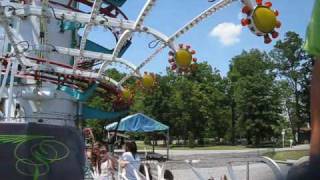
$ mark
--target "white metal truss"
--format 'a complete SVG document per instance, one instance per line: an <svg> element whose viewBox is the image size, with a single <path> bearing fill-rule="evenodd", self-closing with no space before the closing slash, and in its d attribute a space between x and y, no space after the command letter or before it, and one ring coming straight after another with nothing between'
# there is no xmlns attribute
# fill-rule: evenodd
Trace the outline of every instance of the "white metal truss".
<svg viewBox="0 0 320 180"><path fill-rule="evenodd" d="M174 41L189 30L205 19L226 6L238 0L221 0L213 5L209 8L201 13L170 36L168 36L154 29L143 24L145 19L149 14L155 4L156 0L147 0L135 21L107 17L100 14L100 8L103 0L95 0L90 14L82 13L59 9L51 7L52 10L45 8L47 12L43 12L44 7L33 5L13 3L8 0L3 0L0 4L3 13L0 14L1 22L5 29L10 41L14 45L15 54L24 66L27 60L29 64L33 62L28 61L28 58L24 58L26 53L19 43L24 40L20 38L19 41L11 36L19 36L19 34L14 34L12 28L6 25L6 19L13 17L17 17L24 18L30 16L34 16L42 18L53 18L66 20L83 24L85 25L84 32L81 40L79 49L75 49L63 47L54 46L55 53L67 55L75 57L72 71L69 69L61 67L56 67L55 70L63 73L80 75L86 77L109 80L114 84L121 87L124 82L132 76L141 76L140 70L147 64L153 60L155 56L167 47L175 51L178 46L174 44ZM160 46L148 57L137 66L122 58L118 57L121 50L128 40L137 32L140 33L144 33L152 35L157 41L160 41ZM123 33L121 35L116 45L112 54L105 54L85 50L85 47L88 36L93 26L102 26L121 29ZM124 65L132 71L129 74L118 82L115 81L110 78L105 76L103 72L110 63L119 63ZM89 61L95 59L102 60L103 62L99 69L98 73L87 70L76 69L79 61L84 58ZM11 7L15 9L5 12L6 7ZM248 4L251 0L242 0L243 3ZM31 65L37 67L35 63Z"/></svg>
<svg viewBox="0 0 320 180"><path fill-rule="evenodd" d="M8 38L12 45L15 55L20 62L21 63L23 63L21 59L23 51L23 47L20 46L17 41L15 41L14 37L15 37L13 33L9 30L11 29L9 24L9 20L5 17L2 18L0 18L0 22L4 29L5 33L6 33ZM0 13L3 14L1 13L5 14L5 8L0 8Z"/></svg>
<svg viewBox="0 0 320 180"><path fill-rule="evenodd" d="M133 32L145 33L154 36L158 40L167 43L169 39L169 37L156 30L151 27L140 25L135 28L135 22L133 21L108 17L102 15L98 15L92 21L94 25L99 25L114 28L119 28L125 30L129 30ZM68 10L55 9L54 11L46 13L48 16L66 20L80 23L87 24L91 21L90 16L91 15L77 12L66 11ZM23 18L29 16L41 16L41 11L39 8L29 5L25 5L13 3L3 3L3 6L11 6L16 8L14 15L11 13L6 16L16 16ZM168 45L172 50L175 47L173 43L169 43Z"/></svg>
<svg viewBox="0 0 320 180"><path fill-rule="evenodd" d="M135 23L134 22L133 30L135 30L140 27L142 26L146 16L148 15L154 5L156 1L157 0L148 0L145 4L138 17ZM117 56L118 58L119 53L128 40L132 37L132 30L125 30L123 34L121 36L114 50L112 55L112 59L115 59ZM99 73L100 74L105 71L106 66L107 68L108 63L106 62L104 62L101 67Z"/></svg>
<svg viewBox="0 0 320 180"><path fill-rule="evenodd" d="M93 4L92 10L90 15L90 19L88 23L86 24L82 38L80 44L80 57L75 59L73 67L74 71L76 68L79 60L80 62L83 58L83 55L82 55L86 45L87 39L92 28L94 24L94 20L95 20L100 11L101 3L102 5L102 0L95 0Z"/></svg>
<svg viewBox="0 0 320 180"><path fill-rule="evenodd" d="M128 74L119 81L119 85L123 85L122 84L136 73L140 71L140 69L146 65L148 63L158 54L167 46L163 45L159 48L145 60L131 73L133 74Z"/></svg>
<svg viewBox="0 0 320 180"><path fill-rule="evenodd" d="M179 37L184 34L198 24L205 19L209 17L215 13L233 2L237 1L238 0L220 0L220 1L214 4L209 8L201 13L177 31L173 34L170 37L168 41L168 42L173 41L174 41Z"/></svg>

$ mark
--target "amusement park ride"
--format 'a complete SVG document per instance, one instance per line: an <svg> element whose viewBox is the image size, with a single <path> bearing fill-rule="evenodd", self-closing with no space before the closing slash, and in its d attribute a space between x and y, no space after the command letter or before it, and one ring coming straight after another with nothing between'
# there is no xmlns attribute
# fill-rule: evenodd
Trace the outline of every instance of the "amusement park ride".
<svg viewBox="0 0 320 180"><path fill-rule="evenodd" d="M156 0L147 0L136 20L131 20L121 11L121 7L127 0L0 0L0 24L4 31L4 51L0 56L1 60L0 70L1 74L0 99L1 120L0 129L0 153L4 152L2 146L8 145L6 153L15 155L10 159L5 159L14 166L13 170L0 170L0 175L12 179L22 179L26 177L37 179L43 176L53 176L47 179L68 179L66 175L51 175L56 171L63 171L53 166L66 158L72 164L82 160L77 159L73 148L77 148L78 155L81 156L81 138L75 131L78 121L82 118L117 117L131 105L133 96L133 92L125 87L126 81L132 77L138 79L137 88L151 89L156 83L156 76L152 73L142 73L141 69L147 64L151 62L155 56L164 50L169 49L169 63L172 71L179 75L187 75L197 70L197 60L194 56L196 52L188 45L174 43L178 38L207 18L228 5L239 0L219 0L171 35L168 36L151 27L144 25L144 21L156 3ZM242 25L248 27L255 35L263 37L265 43L271 43L271 38L277 38L278 34L275 28L280 28L281 24L277 17L279 13L271 8L271 2L241 0L243 7L242 11L247 17L241 20ZM152 36L158 41L156 50L140 64L136 65L121 57L133 42L134 33L144 33ZM112 49L107 49L87 40L92 28L100 26L109 30L113 35L117 45ZM105 112L85 106L84 102L95 92L113 102L114 112ZM107 76L106 71L112 64L121 64L131 71L121 80L117 81ZM18 148L24 144L33 150L26 155L32 159L20 157ZM75 174L80 174L72 177L81 177L81 163L72 169L66 165L65 167ZM74 142L80 142L73 144L65 140L69 133L73 134ZM55 158L43 158L44 154L55 151ZM82 10L85 5L92 10L86 13ZM53 146L64 152L60 157ZM82 37L78 33L79 29L83 30ZM58 128L55 133L51 129ZM0 154L0 162L3 157ZM1 169L7 169L0 165ZM56 133L61 131L66 133Z"/></svg>

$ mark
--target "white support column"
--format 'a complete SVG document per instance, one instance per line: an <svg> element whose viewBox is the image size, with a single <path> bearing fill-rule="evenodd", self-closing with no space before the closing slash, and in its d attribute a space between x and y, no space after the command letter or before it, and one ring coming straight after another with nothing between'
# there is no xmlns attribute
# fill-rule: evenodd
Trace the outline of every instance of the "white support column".
<svg viewBox="0 0 320 180"><path fill-rule="evenodd" d="M11 66L12 64L10 60L9 63L8 62L6 70L5 72L3 80L2 78L2 83L0 89L0 102L2 98L3 96L3 92L6 84L7 78L8 80L8 75L10 71Z"/></svg>
<svg viewBox="0 0 320 180"><path fill-rule="evenodd" d="M11 120L11 109L13 105L13 88L14 78L17 71L17 68L18 64L15 60L12 64L11 72L10 77L10 82L8 92L9 97L8 98L8 105L6 115L7 116L6 121L10 122Z"/></svg>

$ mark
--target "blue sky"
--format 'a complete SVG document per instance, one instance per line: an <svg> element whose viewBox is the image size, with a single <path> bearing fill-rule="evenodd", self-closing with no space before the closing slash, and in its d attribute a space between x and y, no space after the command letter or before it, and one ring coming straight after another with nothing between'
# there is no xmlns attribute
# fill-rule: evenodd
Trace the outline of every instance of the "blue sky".
<svg viewBox="0 0 320 180"><path fill-rule="evenodd" d="M183 43L190 44L197 52L196 57L201 61L207 61L214 67L220 70L223 76L227 73L229 66L230 59L244 50L255 48L268 51L273 47L274 42L267 45L263 43L263 38L254 36L247 28L243 28L237 32L237 37L239 42L227 46L222 44L217 37L210 36L210 32L218 25L222 23L232 23L236 26L240 24L239 16L242 6L240 2L236 2L218 12L201 23L193 29L177 40L177 43ZM205 0L159 0L146 19L145 24L154 28L167 35L174 33L180 27L190 20L199 13L206 9L212 4ZM303 37L305 36L305 30L309 20L313 6L314 0L271 0L275 9L279 10L280 14L279 18L282 22L282 26L280 30L280 37L281 39L286 31L294 31L298 33ZM138 64L151 54L152 50L148 48L148 43L153 40L150 36L143 34L135 34L133 40L133 44L123 57L136 64ZM142 70L159 73L164 73L167 65L168 67L167 56L169 49L166 49ZM126 4L121 9L128 15L129 19L134 20L139 15L139 11L143 6L146 0L128 0ZM102 33L101 30L96 30L89 35L91 39L102 45L113 46L113 41L110 45L110 37L107 32Z"/></svg>

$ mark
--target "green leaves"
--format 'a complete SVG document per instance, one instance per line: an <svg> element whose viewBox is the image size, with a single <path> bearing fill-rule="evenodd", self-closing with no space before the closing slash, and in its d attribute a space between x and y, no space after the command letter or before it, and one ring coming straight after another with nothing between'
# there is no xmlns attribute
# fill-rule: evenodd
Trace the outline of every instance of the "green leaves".
<svg viewBox="0 0 320 180"><path fill-rule="evenodd" d="M279 74L282 81L284 82L282 86L284 88L285 102L285 111L287 115L294 133L298 131L302 127L304 127L307 122L310 122L310 113L309 106L310 99L309 90L311 74L312 64L312 57L307 54L302 48L303 42L302 38L300 38L298 34L294 32L287 32L285 36L284 40L279 40L270 54L275 65L275 71Z"/></svg>
<svg viewBox="0 0 320 180"><path fill-rule="evenodd" d="M262 139L269 138L274 135L273 126L278 124L278 122L281 118L281 98L278 92L278 89L273 71L273 67L271 61L265 53L255 49L248 52L245 51L240 55L233 58L231 63L232 65L228 75L230 82L231 89L230 93L231 100L234 101L235 105L237 123L240 124L239 130L244 132L249 142L253 140L255 144L259 144Z"/></svg>
<svg viewBox="0 0 320 180"><path fill-rule="evenodd" d="M169 71L164 75L157 75L158 87L148 93L136 89L134 103L131 109L132 113L139 112L144 113L170 126L170 134L177 139L186 139L217 138L225 138L232 141L237 137L246 137L248 141L257 144L264 140L267 141L280 135L282 128L288 128L289 120L293 130L303 126L310 119L309 112L309 90L312 61L311 57L302 50L303 39L293 32L288 32L283 40L278 41L269 54L256 49L245 51L231 59L230 69L226 77L222 77L217 69L212 68L207 62L198 64L198 69L194 74L187 76L176 76ZM94 107L99 107L105 110L111 110L111 104L98 96L90 100L89 104ZM113 78L117 80L126 75L110 68L106 73ZM102 133L103 124L92 121L87 124L95 128L97 135ZM134 82L132 78L127 85L133 88Z"/></svg>
<svg viewBox="0 0 320 180"><path fill-rule="evenodd" d="M226 134L230 124L228 117L230 113L225 93L226 87L226 81L221 76L218 70L210 68L212 67L206 63L200 63L198 66L198 70L195 74L188 76L175 76L171 74L164 76L158 77L159 84L159 88L148 94L141 93L137 93L135 99L135 103L132 109L133 112L143 112L168 125L169 125L172 130L171 134L177 138L184 139L189 137L198 138L217 136L223 138Z"/></svg>

